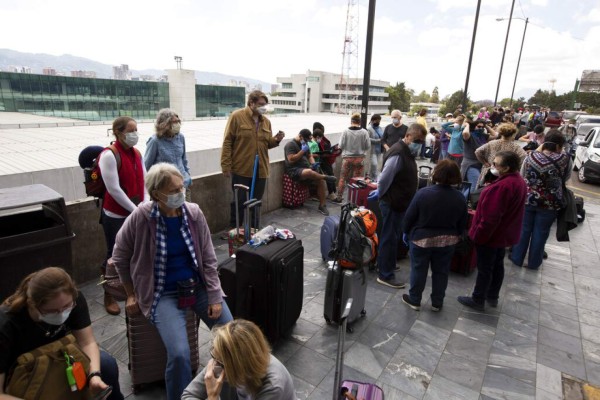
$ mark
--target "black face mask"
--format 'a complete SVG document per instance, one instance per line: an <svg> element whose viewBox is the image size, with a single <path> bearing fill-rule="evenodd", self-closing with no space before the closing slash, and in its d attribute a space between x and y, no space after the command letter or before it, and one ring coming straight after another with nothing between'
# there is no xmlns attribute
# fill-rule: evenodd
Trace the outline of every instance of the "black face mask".
<svg viewBox="0 0 600 400"><path fill-rule="evenodd" d="M371 124L375 127L377 127L381 124L378 122L374 122Z"/></svg>

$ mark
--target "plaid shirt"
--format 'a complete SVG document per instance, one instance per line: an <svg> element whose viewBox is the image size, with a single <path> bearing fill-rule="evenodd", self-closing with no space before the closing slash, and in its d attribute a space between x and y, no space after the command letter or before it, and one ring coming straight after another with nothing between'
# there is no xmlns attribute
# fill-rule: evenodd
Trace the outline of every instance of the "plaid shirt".
<svg viewBox="0 0 600 400"><path fill-rule="evenodd" d="M157 224L156 235L156 250L154 270L155 283L154 298L150 312L150 320L154 322L156 308L163 293L166 281L167 249L167 230L165 221L161 214L157 203L155 201L150 214L150 218L154 218ZM186 207L182 205L181 209L182 215L181 234L187 246L194 263L195 271L199 273L198 263L194 248L194 244L189 226Z"/></svg>

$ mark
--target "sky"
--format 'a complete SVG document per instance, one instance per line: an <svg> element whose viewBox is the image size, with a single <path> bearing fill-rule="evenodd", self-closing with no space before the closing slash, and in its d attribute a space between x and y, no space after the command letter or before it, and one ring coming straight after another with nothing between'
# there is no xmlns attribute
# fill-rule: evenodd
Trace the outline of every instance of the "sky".
<svg viewBox="0 0 600 400"><path fill-rule="evenodd" d="M168 0L0 0L0 47L19 51L57 55L70 54L113 65L128 64L131 69L175 69L174 55L183 57L183 68L242 76L275 83L276 78L305 73L309 70L341 73L348 4L348 0ZM403 82L418 93L424 90L430 93L437 85L441 97L464 88L477 4L477 0L377 0L376 5L371 78L392 83ZM538 88L549 90L554 86L557 94L572 90L583 69L600 69L600 0L515 0L498 100L510 96L525 23L523 18L529 18L515 95L528 97ZM512 0L482 0L469 86L471 100L494 99L508 24L496 18L509 18ZM355 32L358 61L353 74L362 78L365 52L368 0L358 0L358 28Z"/></svg>

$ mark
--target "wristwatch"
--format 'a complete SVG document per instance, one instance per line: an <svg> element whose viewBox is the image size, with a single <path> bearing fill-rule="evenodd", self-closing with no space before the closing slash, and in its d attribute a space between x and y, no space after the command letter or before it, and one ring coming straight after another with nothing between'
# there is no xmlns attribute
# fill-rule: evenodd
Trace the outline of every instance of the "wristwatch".
<svg viewBox="0 0 600 400"><path fill-rule="evenodd" d="M100 371L92 371L88 374L87 378L88 382L94 377L100 377L102 380L102 376Z"/></svg>

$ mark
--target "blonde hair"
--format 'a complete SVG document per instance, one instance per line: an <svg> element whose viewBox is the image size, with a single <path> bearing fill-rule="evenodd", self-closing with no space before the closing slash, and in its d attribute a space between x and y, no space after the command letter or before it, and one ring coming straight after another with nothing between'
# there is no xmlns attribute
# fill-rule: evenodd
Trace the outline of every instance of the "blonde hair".
<svg viewBox="0 0 600 400"><path fill-rule="evenodd" d="M360 123L361 119L361 114L359 113L353 113L351 117L351 122Z"/></svg>
<svg viewBox="0 0 600 400"><path fill-rule="evenodd" d="M246 388L254 396L261 390L270 362L270 348L268 343L259 327L251 321L236 319L224 325L214 329L213 347L215 356L223 364L227 381L233 386Z"/></svg>
<svg viewBox="0 0 600 400"><path fill-rule="evenodd" d="M511 137L517 133L517 127L512 123L506 123L506 122L499 125L497 130L500 135L505 138Z"/></svg>
<svg viewBox="0 0 600 400"><path fill-rule="evenodd" d="M61 293L70 294L75 300L77 296L77 290L74 282L68 273L61 268L55 267L48 267L32 273L23 279L14 293L1 303L8 308L8 312L15 313L21 310L28 304L38 308L54 298Z"/></svg>
<svg viewBox="0 0 600 400"><path fill-rule="evenodd" d="M170 137L172 123L170 122L173 117L179 118L178 114L173 110L169 108L163 108L158 112L154 126L155 126L156 134L157 137L160 138L166 135Z"/></svg>
<svg viewBox="0 0 600 400"><path fill-rule="evenodd" d="M179 170L173 164L162 162L153 165L147 173L145 179L145 185L148 192L152 200L157 200L153 193L158 190L165 186L170 180L172 176L177 176L183 179L183 176Z"/></svg>

